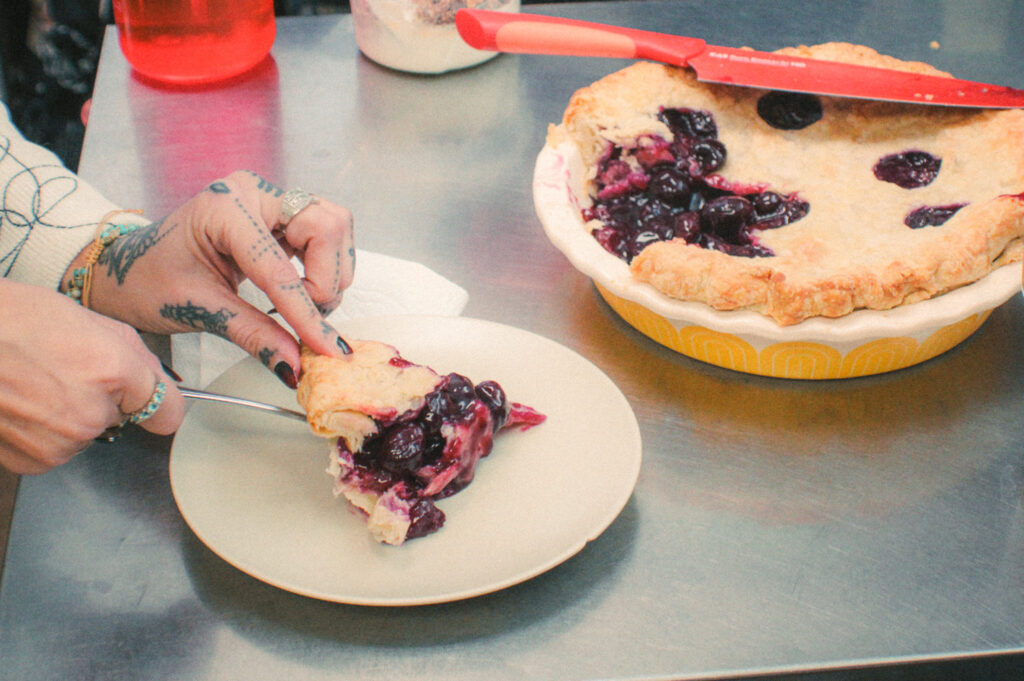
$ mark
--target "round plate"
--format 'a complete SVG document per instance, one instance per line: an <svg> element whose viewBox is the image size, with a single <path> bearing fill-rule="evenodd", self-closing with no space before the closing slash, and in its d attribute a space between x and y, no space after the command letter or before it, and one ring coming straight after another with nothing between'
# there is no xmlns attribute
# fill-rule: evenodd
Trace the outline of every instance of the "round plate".
<svg viewBox="0 0 1024 681"><path fill-rule="evenodd" d="M171 488L183 517L201 541L224 560L257 579L292 592L331 601L368 605L409 605L446 602L488 593L522 582L562 563L598 536L614 521L630 497L641 466L641 438L631 406L610 379L585 358L550 340L509 326L468 318L403 316L346 321L339 329L344 337L379 340L397 346L403 357L445 373L456 371L475 381L498 380L512 400L530 405L547 415L545 423L525 431L509 430L496 437L493 452L481 462L474 483L458 494L437 503L448 519L439 532L396 547L376 543L344 498L332 496L333 482L325 472L329 440L315 437L304 423L240 407L208 402L193 402L172 446L170 465ZM212 383L210 390L291 407L295 406L295 395L254 359L243 360Z"/></svg>
<svg viewBox="0 0 1024 681"><path fill-rule="evenodd" d="M930 359L963 341L981 326L991 311L1022 289L1019 263L999 268L977 282L927 300L887 310L859 310L839 318L812 318L795 325L781 326L762 314L746 310L718 311L705 304L672 298L633 277L627 264L601 247L588 231L579 212L586 200L583 162L576 147L566 142L557 147L545 146L537 158L533 187L536 212L549 239L578 270L592 279L601 295L623 319L652 339L683 354L716 365L748 373L788 378L844 378L892 371Z"/></svg>

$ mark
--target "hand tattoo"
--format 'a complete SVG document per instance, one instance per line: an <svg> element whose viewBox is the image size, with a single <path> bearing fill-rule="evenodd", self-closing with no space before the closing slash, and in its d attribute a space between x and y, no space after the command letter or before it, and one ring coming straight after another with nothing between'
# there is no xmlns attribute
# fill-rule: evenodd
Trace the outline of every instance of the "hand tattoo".
<svg viewBox="0 0 1024 681"><path fill-rule="evenodd" d="M107 277L112 276L116 278L118 285L123 285L129 270L136 261L171 232L177 225L172 225L160 233L163 222L159 221L129 233L116 239L102 251L97 261L97 265L107 265Z"/></svg>

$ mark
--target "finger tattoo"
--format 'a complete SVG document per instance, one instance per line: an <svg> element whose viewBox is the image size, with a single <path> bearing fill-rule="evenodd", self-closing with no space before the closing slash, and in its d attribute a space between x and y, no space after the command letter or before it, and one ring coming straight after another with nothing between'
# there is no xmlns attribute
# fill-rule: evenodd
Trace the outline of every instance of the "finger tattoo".
<svg viewBox="0 0 1024 681"><path fill-rule="evenodd" d="M259 190L277 197L283 195L284 191L271 182L267 180L255 172L249 171L252 176L257 180L257 187Z"/></svg>
<svg viewBox="0 0 1024 681"><path fill-rule="evenodd" d="M209 332L222 337L227 337L227 322L238 314L225 308L214 312L202 306L193 304L190 300L183 304L165 304L160 311L161 317L177 322L194 330Z"/></svg>
<svg viewBox="0 0 1024 681"><path fill-rule="evenodd" d="M271 233L261 232L250 248L250 257L252 262L257 262L266 255L269 254L277 259L282 259L283 256L280 245Z"/></svg>

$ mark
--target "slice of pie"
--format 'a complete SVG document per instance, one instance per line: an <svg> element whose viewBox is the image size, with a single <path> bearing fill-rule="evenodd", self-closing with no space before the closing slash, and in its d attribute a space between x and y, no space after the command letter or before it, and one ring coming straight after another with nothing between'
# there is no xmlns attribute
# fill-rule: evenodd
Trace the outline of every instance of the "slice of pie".
<svg viewBox="0 0 1024 681"><path fill-rule="evenodd" d="M371 341L349 340L353 353L339 358L320 356L303 347L301 376L297 393L298 402L306 410L308 422L315 434L331 439L328 472L335 481L335 494L341 494L366 516L369 530L377 541L394 545L438 531L445 522L445 515L434 502L459 492L472 482L479 461L491 452L495 433L514 427L526 429L543 422L546 417L530 407L509 401L500 385L492 380L477 384L457 373L439 375L433 369L405 360L393 346Z"/></svg>
<svg viewBox="0 0 1024 681"><path fill-rule="evenodd" d="M970 109L846 99L699 83L688 70L642 61L596 82L574 94L560 124L549 129L548 145L574 144L589 172L580 214L602 247L627 262L633 277L676 299L702 302L718 310L753 309L787 326L815 316L838 317L860 308L886 309L928 298L976 281L1000 266L1021 260L1024 248L1024 111ZM902 62L861 46L834 43L779 52L946 76L926 64Z"/></svg>

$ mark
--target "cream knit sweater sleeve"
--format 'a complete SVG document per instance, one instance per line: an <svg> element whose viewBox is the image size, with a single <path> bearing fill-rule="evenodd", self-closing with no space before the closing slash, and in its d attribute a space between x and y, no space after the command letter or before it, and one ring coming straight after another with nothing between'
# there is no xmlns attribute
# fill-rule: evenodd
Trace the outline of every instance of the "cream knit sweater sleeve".
<svg viewBox="0 0 1024 681"><path fill-rule="evenodd" d="M53 153L26 140L13 125L6 107L0 103L0 276L53 289L58 289L61 278L72 260L94 237L99 223L106 214L120 208L66 168ZM145 219L132 214L117 215L117 223L147 223Z"/></svg>

